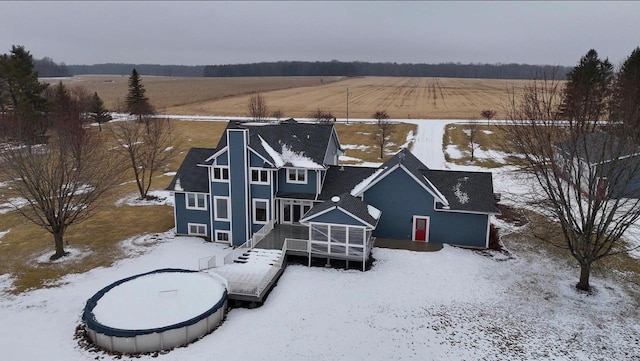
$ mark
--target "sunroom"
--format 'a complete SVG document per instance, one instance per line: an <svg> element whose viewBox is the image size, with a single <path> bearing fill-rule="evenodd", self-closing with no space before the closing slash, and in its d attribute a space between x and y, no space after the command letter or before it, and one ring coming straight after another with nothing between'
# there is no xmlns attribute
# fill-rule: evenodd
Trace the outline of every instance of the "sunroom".
<svg viewBox="0 0 640 361"><path fill-rule="evenodd" d="M358 198L354 197L347 193L333 197L329 200L314 207L301 218L300 223L308 226L309 234L307 245L307 251L309 255L309 263L312 257L325 257L329 259L340 259L361 262L364 270L372 248L374 239L370 236L377 224L381 214L379 210L367 204Z"/></svg>

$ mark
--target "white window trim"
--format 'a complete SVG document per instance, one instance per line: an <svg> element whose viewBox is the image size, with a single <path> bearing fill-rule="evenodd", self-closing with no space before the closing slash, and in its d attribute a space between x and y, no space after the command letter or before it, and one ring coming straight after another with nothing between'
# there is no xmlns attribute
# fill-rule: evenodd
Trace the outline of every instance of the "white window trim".
<svg viewBox="0 0 640 361"><path fill-rule="evenodd" d="M211 169L211 178L213 182L219 182L228 183L229 181L229 177L227 179L221 178L215 178L215 169L220 169L220 174L222 178L224 169L228 170L227 171L227 175L229 176L229 168L228 166L213 166Z"/></svg>
<svg viewBox="0 0 640 361"><path fill-rule="evenodd" d="M186 209L193 210L207 210L207 198L205 193L200 193L188 192L186 193L185 194L185 203ZM189 203L189 195L191 194L195 195L195 206L190 206ZM204 206L199 208L198 203L198 198L202 196L203 198L204 196Z"/></svg>
<svg viewBox="0 0 640 361"><path fill-rule="evenodd" d="M221 243L227 243L231 244L232 240L231 235L231 231L223 230L217 230L216 229L215 234L214 242ZM218 234L220 234L221 233L226 233L228 236L228 242L224 241L219 241L218 238Z"/></svg>
<svg viewBox="0 0 640 361"><path fill-rule="evenodd" d="M230 197L224 196L214 196L214 200L213 204L214 210L214 220L217 221L224 221L228 222L230 221L231 213L230 201ZM227 204L227 218L220 218L218 215L218 210L217 203L219 199L223 199L226 200Z"/></svg>
<svg viewBox="0 0 640 361"><path fill-rule="evenodd" d="M250 173L249 175L251 184L258 184L269 185L271 182L271 171L267 170L263 168L250 168ZM266 172L267 176L266 180L264 181L258 180L260 181L254 181L253 178L253 171L264 172ZM259 178L261 178L260 175Z"/></svg>
<svg viewBox="0 0 640 361"><path fill-rule="evenodd" d="M286 177L286 181L287 183L296 184L307 184L308 177L308 173L307 169L303 168L287 168ZM298 174L297 172L301 170L301 171L304 171L304 181L302 181L298 180ZM291 171L296 171L296 176L296 180L292 180L290 179L290 175Z"/></svg>
<svg viewBox="0 0 640 361"><path fill-rule="evenodd" d="M255 198L252 201L252 219L254 224L266 224L269 222L270 218L270 212L269 199L265 199ZM258 221L256 218L256 203L258 202L265 202L266 204L266 220L264 221Z"/></svg>
<svg viewBox="0 0 640 361"><path fill-rule="evenodd" d="M196 223L187 223L188 229L188 234L191 235L207 236L207 226L206 224ZM204 233L195 233L191 231L191 227L194 227L192 226L199 227L203 227L204 231Z"/></svg>

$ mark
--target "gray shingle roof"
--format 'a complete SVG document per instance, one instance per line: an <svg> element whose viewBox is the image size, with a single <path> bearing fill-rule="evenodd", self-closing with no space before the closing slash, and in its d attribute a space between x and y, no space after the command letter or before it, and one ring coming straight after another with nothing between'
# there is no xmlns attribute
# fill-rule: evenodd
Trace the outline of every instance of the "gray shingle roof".
<svg viewBox="0 0 640 361"><path fill-rule="evenodd" d="M249 146L266 159L273 163L276 163L262 145L261 138L265 140L275 151L281 152L283 144L287 146L290 150L296 153L302 153L319 165L323 165L326 152L333 128L333 124L313 123L299 123L292 119L279 123L267 123L263 124L251 123L242 123L231 121L227 124L227 129L234 128L249 129ZM227 145L226 131L219 141L216 149L221 149Z"/></svg>
<svg viewBox="0 0 640 361"><path fill-rule="evenodd" d="M423 172L424 171L429 169L409 151L405 148L403 148L395 155L390 159L381 165L379 169L386 169L371 180L371 183L376 182L376 180L385 177L391 170L395 166L399 164L403 165L420 183L437 195L438 193L438 189L433 187L424 177Z"/></svg>
<svg viewBox="0 0 640 361"><path fill-rule="evenodd" d="M601 132L587 134L574 140L566 140L556 143L557 147L567 153L572 154L591 164L609 161L618 158L640 153L640 148L630 142L626 142L609 134Z"/></svg>
<svg viewBox="0 0 640 361"><path fill-rule="evenodd" d="M358 184L363 180L372 175L378 168L351 166L330 166L327 171L321 193L320 193L317 200L327 200L334 196L347 192L348 193Z"/></svg>
<svg viewBox="0 0 640 361"><path fill-rule="evenodd" d="M485 213L500 213L496 207L493 190L492 175L490 172L474 172L443 170L423 170L422 172L447 199L449 203L449 209L457 211L467 211ZM437 208L442 210L442 207Z"/></svg>
<svg viewBox="0 0 640 361"><path fill-rule="evenodd" d="M204 162L210 156L215 153L215 149L209 148L191 148L187 154L176 174L167 188L167 190L176 190L176 183L179 179L181 189L185 191L194 192L200 192L205 193L209 192L207 168L198 166L200 164Z"/></svg>
<svg viewBox="0 0 640 361"><path fill-rule="evenodd" d="M361 220L373 227L376 226L381 213L379 213L377 218L375 218L370 214L369 209L370 206L359 198L352 196L347 192L339 195L339 201L334 203L331 199L317 205L310 209L301 219L309 219L320 213L333 207L338 207L352 214Z"/></svg>

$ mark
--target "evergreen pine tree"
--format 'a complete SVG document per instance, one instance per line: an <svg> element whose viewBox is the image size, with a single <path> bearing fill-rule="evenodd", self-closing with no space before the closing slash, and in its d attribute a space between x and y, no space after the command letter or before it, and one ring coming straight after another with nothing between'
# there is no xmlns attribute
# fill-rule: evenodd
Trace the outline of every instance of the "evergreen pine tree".
<svg viewBox="0 0 640 361"><path fill-rule="evenodd" d="M24 47L13 45L10 54L0 54L0 111L3 115L3 130L7 136L11 137L30 145L41 140L46 131L47 127L44 115L47 107L47 101L43 94L48 85L38 81L38 75L34 68L32 55Z"/></svg>
<svg viewBox="0 0 640 361"><path fill-rule="evenodd" d="M126 99L127 110L130 114L137 115L139 121L142 121L142 116L153 114L154 110L145 94L145 90L140 77L135 68L134 68L128 82L128 93Z"/></svg>
<svg viewBox="0 0 640 361"><path fill-rule="evenodd" d="M625 61L622 65L616 77L613 101L612 119L616 121L621 121L635 134L640 133L640 47L637 47Z"/></svg>
<svg viewBox="0 0 640 361"><path fill-rule="evenodd" d="M613 66L607 59L601 60L595 50L591 49L580 60L578 65L568 73L566 86L564 90L562 109L564 117L570 120L581 122L597 120L601 119L606 113L613 77Z"/></svg>
<svg viewBox="0 0 640 361"><path fill-rule="evenodd" d="M101 124L106 122L112 119L112 118L108 111L104 106L102 99L98 95L95 91L94 94L91 98L89 106L89 112L90 116L94 121L98 123L101 132Z"/></svg>

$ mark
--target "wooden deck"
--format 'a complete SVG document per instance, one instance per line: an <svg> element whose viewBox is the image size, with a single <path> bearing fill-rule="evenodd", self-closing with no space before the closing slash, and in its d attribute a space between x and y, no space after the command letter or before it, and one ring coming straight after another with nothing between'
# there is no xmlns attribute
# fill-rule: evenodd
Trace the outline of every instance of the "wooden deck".
<svg viewBox="0 0 640 361"><path fill-rule="evenodd" d="M268 249L275 249L280 250L283 246L286 238L291 238L295 239L308 240L309 236L309 231L307 226L299 225L276 224L271 232L269 233L255 245L255 248Z"/></svg>

